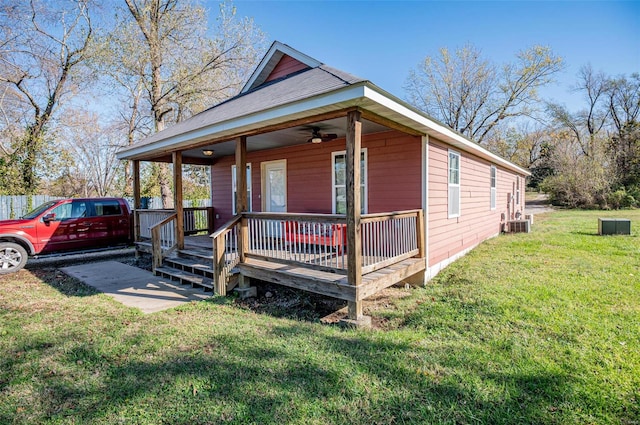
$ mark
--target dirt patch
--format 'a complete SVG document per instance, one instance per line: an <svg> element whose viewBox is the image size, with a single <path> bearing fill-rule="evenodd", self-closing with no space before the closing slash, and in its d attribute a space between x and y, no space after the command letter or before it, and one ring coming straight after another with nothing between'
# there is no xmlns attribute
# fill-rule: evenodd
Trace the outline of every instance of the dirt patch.
<svg viewBox="0 0 640 425"><path fill-rule="evenodd" d="M262 281L251 281L257 289L257 297L244 300L237 299L236 303L239 307L253 311L259 314L267 314L272 316L305 321L320 322L326 324L336 324L342 319L347 318L347 302L329 297ZM364 301L363 312L372 318L372 329L386 329L388 320L377 314L378 311L392 309L395 301L410 295L411 290L404 287L391 287L381 291Z"/></svg>

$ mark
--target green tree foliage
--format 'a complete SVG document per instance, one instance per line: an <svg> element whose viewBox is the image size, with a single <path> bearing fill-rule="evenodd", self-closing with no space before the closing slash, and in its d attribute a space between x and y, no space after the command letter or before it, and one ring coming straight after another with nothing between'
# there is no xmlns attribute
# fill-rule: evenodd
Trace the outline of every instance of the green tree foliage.
<svg viewBox="0 0 640 425"><path fill-rule="evenodd" d="M27 194L34 194L39 184L39 164L42 159L42 154L51 149L54 138L50 136L55 124L54 119L63 101L68 100L80 89L86 77L83 68L92 38L92 26L88 1L48 1L32 0L28 1L9 0L0 7L0 90L5 94L0 100L3 118L0 124L0 131L9 137L3 141L2 151L5 166L18 169L17 174L9 176L7 172L0 173L5 181L0 180L5 192L16 192L16 189Z"/></svg>

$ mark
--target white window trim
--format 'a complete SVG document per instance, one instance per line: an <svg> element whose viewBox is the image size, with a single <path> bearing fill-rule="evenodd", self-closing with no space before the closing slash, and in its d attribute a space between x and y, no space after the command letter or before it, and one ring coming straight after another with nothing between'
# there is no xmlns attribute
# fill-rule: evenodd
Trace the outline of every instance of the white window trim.
<svg viewBox="0 0 640 425"><path fill-rule="evenodd" d="M234 163L231 167L232 185L231 197L232 203L232 215L234 216L237 214L236 210L236 206L234 194L236 193L236 166ZM251 175L252 175L251 170L251 163L247 163L247 173L248 171L247 181L248 211L251 212L252 210L252 198Z"/></svg>
<svg viewBox="0 0 640 425"><path fill-rule="evenodd" d="M447 156L447 184L448 182L447 191L447 195L448 201L447 206L448 218L457 218L461 216L461 168L461 157L460 153L454 150L449 149ZM450 159L451 153L458 156L458 183L449 183L449 177L451 164L450 163ZM457 214L452 214L449 208L450 203L449 200L450 187L458 187L458 210Z"/></svg>
<svg viewBox="0 0 640 425"><path fill-rule="evenodd" d="M361 188L361 201L364 207L362 214L367 214L368 208L368 159L367 148L362 148L361 151L364 156L364 174L363 179L364 183ZM344 151L336 151L332 152L331 161L332 201L332 213L336 215L336 187L342 187L342 185L337 186L335 180L335 156L344 155L346 159L346 150ZM345 185L344 184L346 190L346 183Z"/></svg>
<svg viewBox="0 0 640 425"><path fill-rule="evenodd" d="M495 211L497 200L497 167L491 164L490 173L490 209Z"/></svg>
<svg viewBox="0 0 640 425"><path fill-rule="evenodd" d="M520 206L520 187L521 183L520 176L515 176L517 177L516 184L516 205Z"/></svg>

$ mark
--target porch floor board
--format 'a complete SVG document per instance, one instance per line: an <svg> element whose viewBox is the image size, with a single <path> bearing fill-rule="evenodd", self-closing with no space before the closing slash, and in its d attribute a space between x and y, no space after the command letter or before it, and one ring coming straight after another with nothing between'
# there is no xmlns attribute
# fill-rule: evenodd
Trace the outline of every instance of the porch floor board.
<svg viewBox="0 0 640 425"><path fill-rule="evenodd" d="M354 301L361 300L383 289L393 285L425 269L425 260L418 258L411 258L362 276L362 285L356 287L349 284L346 275L307 268L301 265L293 265L247 257L246 263L241 263L237 267L242 274L248 277L320 294L348 301Z"/></svg>

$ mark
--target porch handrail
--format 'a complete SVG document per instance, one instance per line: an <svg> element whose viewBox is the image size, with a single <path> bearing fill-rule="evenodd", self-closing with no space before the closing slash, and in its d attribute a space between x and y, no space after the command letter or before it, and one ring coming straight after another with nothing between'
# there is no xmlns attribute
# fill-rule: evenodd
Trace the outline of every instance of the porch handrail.
<svg viewBox="0 0 640 425"><path fill-rule="evenodd" d="M185 207L183 210L183 226L185 235L191 235L203 232L211 233L213 231L214 215L214 211L213 207ZM172 209L134 209L136 223L140 223L136 226L137 240L151 238L150 228L160 220L176 212Z"/></svg>
<svg viewBox="0 0 640 425"><path fill-rule="evenodd" d="M332 214L251 212L242 214L247 221L248 233L247 256L270 259L286 263L303 265L307 267L339 273L346 273L346 215ZM361 215L361 226L362 250L361 257L363 274L367 274L413 257L424 258L424 234L423 213L420 209Z"/></svg>
<svg viewBox="0 0 640 425"><path fill-rule="evenodd" d="M423 213L421 209L403 211L363 215L361 219L362 251L362 273L367 274L412 257L424 258L424 234Z"/></svg>
<svg viewBox="0 0 640 425"><path fill-rule="evenodd" d="M346 216L331 214L252 212L243 214L247 222L248 233L247 242L247 256L262 259L272 259L286 264L299 265L309 268L343 274L346 273L347 258L345 253L346 237Z"/></svg>
<svg viewBox="0 0 640 425"><path fill-rule="evenodd" d="M152 268L154 272L156 268L161 266L164 258L177 248L177 235L178 231L177 226L177 213L174 213L150 227L152 250Z"/></svg>
<svg viewBox="0 0 640 425"><path fill-rule="evenodd" d="M213 229L214 218L213 211L214 211L213 207L185 207L183 210L184 235L191 235L202 232L212 233Z"/></svg>
<svg viewBox="0 0 640 425"><path fill-rule="evenodd" d="M136 223L136 240L145 239L151 239L151 227L160 221L176 213L175 210L169 209L135 209L134 211Z"/></svg>
<svg viewBox="0 0 640 425"><path fill-rule="evenodd" d="M226 295L226 288L231 276L231 270L239 264L241 258L239 250L240 225L244 216L239 214L226 223L216 231L210 235L213 245L213 264L215 293L222 296Z"/></svg>
<svg viewBox="0 0 640 425"><path fill-rule="evenodd" d="M300 220L314 222L341 223L346 223L346 215L340 214L328 214L306 213L286 213L264 212L246 212L241 214L246 218L250 219L252 218L270 220Z"/></svg>

